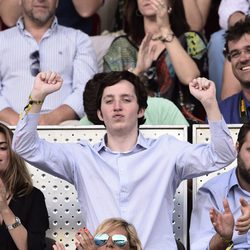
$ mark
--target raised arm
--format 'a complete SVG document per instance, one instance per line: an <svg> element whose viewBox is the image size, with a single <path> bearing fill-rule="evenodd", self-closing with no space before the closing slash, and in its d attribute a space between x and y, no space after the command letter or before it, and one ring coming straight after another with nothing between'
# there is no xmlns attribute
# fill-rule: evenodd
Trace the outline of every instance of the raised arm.
<svg viewBox="0 0 250 250"><path fill-rule="evenodd" d="M205 78L199 78L192 80L189 85L189 88L192 95L201 102L207 114L207 117L209 121L218 121L222 119L222 117L216 98L216 93L215 84L211 81Z"/></svg>
<svg viewBox="0 0 250 250"><path fill-rule="evenodd" d="M63 81L61 77L56 72L52 72L48 71L50 72L43 72L39 73L35 79L35 82L30 96L33 103L32 104L29 108L29 112L32 113L39 113L41 110L42 104L47 95L59 90L61 88Z"/></svg>
<svg viewBox="0 0 250 250"><path fill-rule="evenodd" d="M232 0L221 0L221 1L218 12L219 14L219 20L220 26L224 29L228 29L228 27L233 25L236 22L245 17L245 16L248 12L249 8L249 2L245 0L236 0L238 1Z"/></svg>
<svg viewBox="0 0 250 250"><path fill-rule="evenodd" d="M175 36L173 32L169 21L168 6L166 5L166 1L151 0L152 5L156 12L157 23L161 34L162 40L169 54L172 64L177 75L179 79L183 84L188 85L191 80L199 76L200 74L198 67L182 46L179 41Z"/></svg>
<svg viewBox="0 0 250 250"><path fill-rule="evenodd" d="M74 147L78 148L77 144L74 145L62 143L51 143L45 140L39 138L37 128L40 112L44 99L50 94L60 89L62 85L62 79L56 72L41 72L36 76L32 91L30 100L22 113L21 118L16 127L13 139L12 146L13 150L29 163L34 166L50 173L71 183L73 183L73 172L72 170L75 163L75 157L69 157Z"/></svg>

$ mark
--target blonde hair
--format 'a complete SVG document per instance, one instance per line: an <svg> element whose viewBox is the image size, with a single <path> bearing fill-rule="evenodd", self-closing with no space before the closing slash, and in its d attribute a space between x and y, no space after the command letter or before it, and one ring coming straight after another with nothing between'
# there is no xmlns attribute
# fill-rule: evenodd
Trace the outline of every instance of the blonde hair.
<svg viewBox="0 0 250 250"><path fill-rule="evenodd" d="M19 197L25 196L31 192L33 187L32 180L26 165L23 159L12 150L11 145L12 145L13 133L8 127L1 123L0 124L0 133L1 133L5 136L7 145L7 149L9 154L9 165L1 177L5 185L6 189L6 191L10 193Z"/></svg>
<svg viewBox="0 0 250 250"><path fill-rule="evenodd" d="M134 250L142 250L142 248L141 243L136 230L134 226L123 219L121 218L111 218L104 220L98 227L94 235L102 233L107 233L108 231L112 231L116 229L121 227L127 232L128 236L128 241L130 245L130 248Z"/></svg>

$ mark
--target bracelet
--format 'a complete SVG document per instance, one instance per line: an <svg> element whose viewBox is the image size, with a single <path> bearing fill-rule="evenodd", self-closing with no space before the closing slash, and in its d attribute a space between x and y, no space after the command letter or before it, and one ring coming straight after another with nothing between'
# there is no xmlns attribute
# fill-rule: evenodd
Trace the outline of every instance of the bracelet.
<svg viewBox="0 0 250 250"><path fill-rule="evenodd" d="M6 227L8 230L12 230L16 228L22 224L20 219L17 217L15 217L15 223L8 225L6 225Z"/></svg>
<svg viewBox="0 0 250 250"><path fill-rule="evenodd" d="M175 37L174 33L169 33L161 37L161 39L160 39L163 43L168 42L168 43L173 41L174 37Z"/></svg>
<svg viewBox="0 0 250 250"><path fill-rule="evenodd" d="M29 99L29 101L27 105L24 107L24 111L26 115L28 114L31 109L33 104L38 105L42 105L44 101L45 100L33 100L30 94ZM23 114L21 112L20 117L21 120L23 118Z"/></svg>
<svg viewBox="0 0 250 250"><path fill-rule="evenodd" d="M226 250L229 250L233 249L234 245L233 241L231 241L227 247Z"/></svg>
<svg viewBox="0 0 250 250"><path fill-rule="evenodd" d="M44 100L40 100L36 101L38 100L33 100L30 94L29 99L29 104L33 105L34 104L39 105L43 104Z"/></svg>
<svg viewBox="0 0 250 250"><path fill-rule="evenodd" d="M163 43L168 42L172 42L175 36L174 33L169 33L163 36L161 35L156 37L152 37L151 41L152 40L155 41L159 40L163 42Z"/></svg>
<svg viewBox="0 0 250 250"><path fill-rule="evenodd" d="M128 71L132 73L133 73L134 69L135 68L131 67L126 71Z"/></svg>
<svg viewBox="0 0 250 250"><path fill-rule="evenodd" d="M234 244L232 240L224 239L226 238L221 237L221 240L226 244L227 244L226 250L229 250L233 248Z"/></svg>

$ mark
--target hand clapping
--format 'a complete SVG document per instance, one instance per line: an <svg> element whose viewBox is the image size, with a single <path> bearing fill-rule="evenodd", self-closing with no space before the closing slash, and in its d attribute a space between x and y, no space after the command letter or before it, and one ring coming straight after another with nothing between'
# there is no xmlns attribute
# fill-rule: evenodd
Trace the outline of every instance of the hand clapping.
<svg viewBox="0 0 250 250"><path fill-rule="evenodd" d="M7 195L5 186L1 178L0 179L0 215L4 208L6 208L8 206L7 203L7 199L6 197Z"/></svg>

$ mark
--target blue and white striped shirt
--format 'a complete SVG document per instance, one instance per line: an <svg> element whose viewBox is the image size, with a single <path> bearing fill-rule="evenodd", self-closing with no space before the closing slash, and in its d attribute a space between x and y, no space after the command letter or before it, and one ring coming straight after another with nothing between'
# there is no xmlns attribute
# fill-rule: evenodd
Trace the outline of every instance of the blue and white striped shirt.
<svg viewBox="0 0 250 250"><path fill-rule="evenodd" d="M30 67L34 60L29 57L35 51L39 51L40 71L47 71L49 70L58 72L64 80L62 88L58 91L48 96L44 102L42 112L48 112L63 104L70 106L80 118L84 113L82 95L86 83L97 71L97 62L95 53L89 36L81 31L58 25L56 17L50 28L46 32L38 43L32 35L24 28L24 24L21 17L17 23L16 27L11 28L1 32L0 33L0 111L8 107L19 113L21 112L26 104L34 82L34 78L31 74Z"/></svg>
<svg viewBox="0 0 250 250"><path fill-rule="evenodd" d="M204 184L198 191L193 209L190 230L190 238L191 250L208 250L210 249L209 245L212 238L216 233L216 232L211 222L209 214L210 209L213 207L219 212L222 213L224 212L223 201L224 197L228 200L230 208L235 220L236 221L242 214L240 207L240 197L243 197L249 204L250 200L250 193L240 187L236 174L236 167L227 172L219 175L211 179ZM239 235L237 231L234 230L232 239L234 243L234 248L232 249L243 250L250 249L250 230L245 234Z"/></svg>

